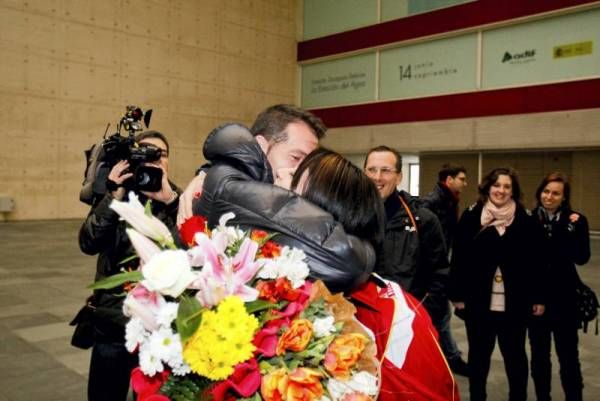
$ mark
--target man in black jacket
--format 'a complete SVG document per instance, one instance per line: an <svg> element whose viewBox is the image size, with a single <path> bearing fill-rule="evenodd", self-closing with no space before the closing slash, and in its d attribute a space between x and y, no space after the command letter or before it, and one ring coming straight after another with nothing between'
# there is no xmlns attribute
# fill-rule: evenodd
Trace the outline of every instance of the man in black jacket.
<svg viewBox="0 0 600 401"><path fill-rule="evenodd" d="M458 220L458 207L460 194L467 185L466 169L464 167L446 164L442 168L438 174L438 181L433 189L429 194L422 198L422 205L432 211L438 218L442 226L447 247L450 253ZM457 374L468 376L468 366L461 357L461 353L455 341L452 336L450 329L451 309L448 307L441 315L435 324L440 336L440 344L452 370ZM446 303L450 302L446 298Z"/></svg>
<svg viewBox="0 0 600 401"><path fill-rule="evenodd" d="M459 213L459 205L460 195L467 185L467 180L466 169L462 166L448 164L444 164L438 174L438 181L431 192L422 198L424 206L436 214L441 224L449 253L452 246L454 235L458 221Z"/></svg>
<svg viewBox="0 0 600 401"><path fill-rule="evenodd" d="M95 342L92 350L88 382L88 401L126 401L131 371L137 364L137 355L130 354L125 347L125 325L128 319L124 316L122 310L124 298L122 286L111 290L95 290L93 303L94 313ZM98 254L96 273L96 281L118 273L123 269L136 269L138 260L127 259L135 253L126 233L126 223L120 219L118 214L109 207L113 199L122 200L128 196L122 184L133 175L128 171L129 163L121 160L111 170L108 179L113 190L108 192L91 210L81 228L79 234L79 244L82 251L90 255ZM143 204L151 198L152 213L170 228L174 229L178 205L178 190L168 179L168 162L169 148L166 136L156 131L146 131L136 137L137 143L160 148L162 157L152 165L160 168L163 172L161 189L156 192L145 192L137 194Z"/></svg>
<svg viewBox="0 0 600 401"><path fill-rule="evenodd" d="M311 113L296 106L287 104L279 104L267 108L258 115L251 129L252 134L265 154L271 168L275 185L281 185L288 182L293 171L308 154L318 147L319 141L325 135L326 129L321 120ZM181 225L185 220L193 215L192 204L200 197L206 172L201 169L198 174L188 185L180 198L180 204L176 224Z"/></svg>
<svg viewBox="0 0 600 401"><path fill-rule="evenodd" d="M246 229L258 229L278 234L274 239L280 244L304 250L312 279L321 279L332 292L347 291L366 281L375 263L375 253L370 243L346 233L341 223L336 221L331 214L293 192L273 184L273 175L267 152L245 127L237 124L228 124L214 130L204 143L204 157L212 163L203 184L202 196L193 205L193 213L207 217L209 226L215 226L223 214L232 212L236 215L230 222Z"/></svg>
<svg viewBox="0 0 600 401"><path fill-rule="evenodd" d="M397 187L402 179L402 161L399 152L387 146L378 146L368 152L364 167L366 173L376 185L383 200L387 219L382 255L378 255L376 271L384 277L396 282L404 289L423 302L435 325L449 307L445 293L448 270L448 263L445 243L440 222L430 210L421 207L420 200L404 191L398 191Z"/></svg>

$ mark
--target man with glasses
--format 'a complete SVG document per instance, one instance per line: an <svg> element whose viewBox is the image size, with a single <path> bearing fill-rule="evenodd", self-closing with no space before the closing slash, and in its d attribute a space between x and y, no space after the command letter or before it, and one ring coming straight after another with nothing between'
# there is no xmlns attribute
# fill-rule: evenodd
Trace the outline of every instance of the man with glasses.
<svg viewBox="0 0 600 401"><path fill-rule="evenodd" d="M446 247L440 222L430 210L420 207L420 200L404 191L398 191L397 187L402 179L402 160L398 151L386 146L379 146L369 150L363 169L376 185L384 204L387 219L384 242L378 261L376 270L381 276L396 282L404 289L423 302L434 323L448 300L444 294L448 272L448 265Z"/></svg>

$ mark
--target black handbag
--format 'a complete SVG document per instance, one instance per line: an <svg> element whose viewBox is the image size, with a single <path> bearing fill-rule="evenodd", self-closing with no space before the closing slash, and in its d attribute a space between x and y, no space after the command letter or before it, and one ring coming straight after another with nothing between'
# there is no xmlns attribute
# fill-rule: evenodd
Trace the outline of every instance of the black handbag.
<svg viewBox="0 0 600 401"><path fill-rule="evenodd" d="M94 345L95 339L94 314L96 309L93 304L93 295L86 300L86 304L80 309L74 318L69 324L76 327L71 339L71 345L78 348L85 349L89 349Z"/></svg>
<svg viewBox="0 0 600 401"><path fill-rule="evenodd" d="M598 309L600 306L596 295L593 290L592 290L580 280L580 281L576 289L577 311L577 318L581 328L583 329L584 333L587 333L588 324L596 318L596 327L595 334L598 335Z"/></svg>

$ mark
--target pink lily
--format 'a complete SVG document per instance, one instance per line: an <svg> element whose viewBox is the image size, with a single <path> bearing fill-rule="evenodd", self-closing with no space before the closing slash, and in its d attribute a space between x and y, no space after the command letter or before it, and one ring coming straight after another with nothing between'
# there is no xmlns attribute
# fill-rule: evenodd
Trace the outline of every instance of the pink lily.
<svg viewBox="0 0 600 401"><path fill-rule="evenodd" d="M140 318L144 326L149 331L154 331L158 329L159 325L157 321L157 315L159 310L166 302L162 295L157 292L152 292L150 291L140 283L131 291L130 291L125 299L123 306L123 315Z"/></svg>
<svg viewBox="0 0 600 401"><path fill-rule="evenodd" d="M203 234L196 234L196 241L204 256L204 266L198 278L191 286L199 290L196 296L200 303L205 306L214 306L228 295L237 295L246 302L255 300L258 296L258 290L246 285L256 274L262 265L262 261L255 261L258 244L248 238L244 240L237 254L232 258L227 256L220 247Z"/></svg>

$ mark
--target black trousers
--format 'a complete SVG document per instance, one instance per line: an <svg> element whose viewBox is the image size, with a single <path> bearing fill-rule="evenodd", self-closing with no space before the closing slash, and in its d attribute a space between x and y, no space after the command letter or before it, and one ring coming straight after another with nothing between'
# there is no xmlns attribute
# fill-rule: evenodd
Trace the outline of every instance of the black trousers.
<svg viewBox="0 0 600 401"><path fill-rule="evenodd" d="M491 358L497 338L503 359L508 380L509 394L508 401L525 401L527 397L528 365L525 347L526 337L526 322L513 319L500 312L489 312L482 316L471 316L465 321L469 347L468 356L468 362L470 370L469 381L470 401L485 401L487 398L486 385L490 367Z"/></svg>
<svg viewBox="0 0 600 401"><path fill-rule="evenodd" d="M551 349L552 335L554 339L555 348L560 367L560 377L566 401L582 401L583 382L578 351L578 330L577 323L573 320L573 316L551 317L534 317L529 326L528 332L531 350L531 373L535 386L537 401L551 401Z"/></svg>
<svg viewBox="0 0 600 401"><path fill-rule="evenodd" d="M127 398L130 380L130 373L137 365L138 359L136 354L130 354L122 343L96 343L92 350L89 373L88 384L88 401L125 401Z"/></svg>

